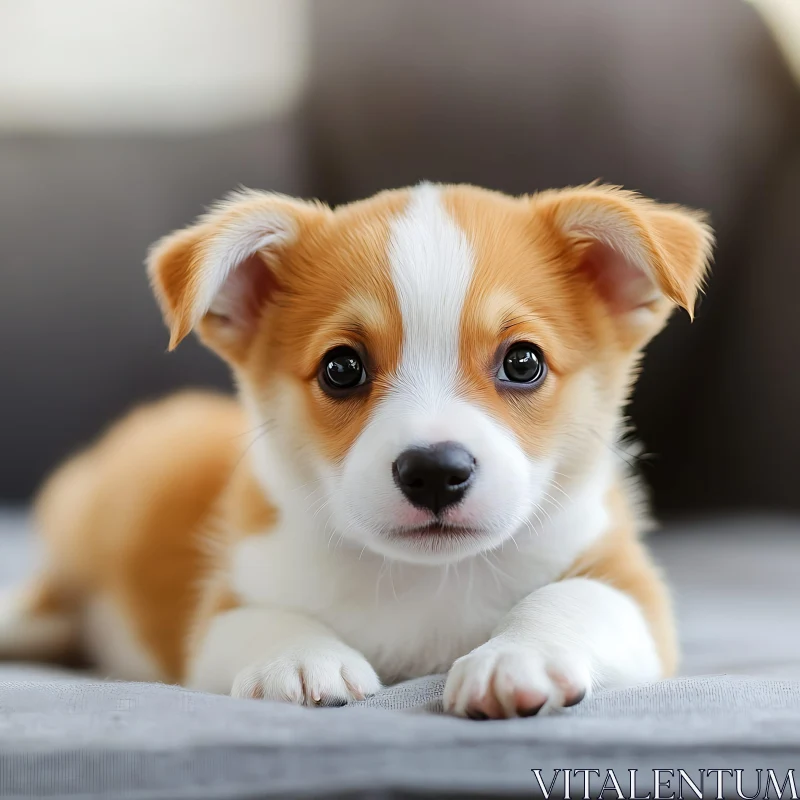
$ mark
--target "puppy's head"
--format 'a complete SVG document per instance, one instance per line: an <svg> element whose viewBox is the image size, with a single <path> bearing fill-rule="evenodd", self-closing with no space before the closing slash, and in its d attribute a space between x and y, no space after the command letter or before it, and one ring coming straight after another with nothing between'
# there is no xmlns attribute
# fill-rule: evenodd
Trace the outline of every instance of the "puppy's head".
<svg viewBox="0 0 800 800"><path fill-rule="evenodd" d="M156 243L148 259L151 278L171 331L171 348L192 330L232 365L248 405L272 425L281 455L274 468L290 469L299 484L316 484L316 506L341 536L386 556L412 561L447 562L493 548L528 524L554 493L575 485L591 471L616 432L638 354L677 305L691 313L707 267L713 237L699 215L677 207L662 206L616 188L594 186L513 198L470 187L421 185L336 209L272 194L251 192L232 195L193 226ZM302 495L279 500L302 504Z"/></svg>

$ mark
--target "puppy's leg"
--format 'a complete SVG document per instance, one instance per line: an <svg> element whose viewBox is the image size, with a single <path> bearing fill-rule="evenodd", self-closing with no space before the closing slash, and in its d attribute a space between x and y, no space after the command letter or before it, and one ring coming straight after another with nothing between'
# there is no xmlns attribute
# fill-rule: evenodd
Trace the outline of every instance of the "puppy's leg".
<svg viewBox="0 0 800 800"><path fill-rule="evenodd" d="M82 577L75 568L85 550L85 515L86 499L92 491L91 460L82 454L63 464L46 482L37 499L34 519L46 542L44 563L38 575L22 585L0 590L0 659L62 661L79 655Z"/></svg>
<svg viewBox="0 0 800 800"><path fill-rule="evenodd" d="M77 649L79 616L75 607L50 576L43 576L30 584L0 591L0 660L16 660L59 661L72 657Z"/></svg>
<svg viewBox="0 0 800 800"><path fill-rule="evenodd" d="M326 626L310 618L286 611L250 607L232 609L219 614L211 621L192 663L187 683L190 687L220 693L230 693L234 696L277 700L307 705L338 705L373 694L380 688L380 680L363 655L346 645Z"/></svg>
<svg viewBox="0 0 800 800"><path fill-rule="evenodd" d="M482 718L526 716L577 703L594 689L619 687L658 680L663 669L657 646L641 608L630 595L591 578L572 578L545 586L525 598L508 614L489 641L455 662L447 679L444 698L445 710L458 715Z"/></svg>

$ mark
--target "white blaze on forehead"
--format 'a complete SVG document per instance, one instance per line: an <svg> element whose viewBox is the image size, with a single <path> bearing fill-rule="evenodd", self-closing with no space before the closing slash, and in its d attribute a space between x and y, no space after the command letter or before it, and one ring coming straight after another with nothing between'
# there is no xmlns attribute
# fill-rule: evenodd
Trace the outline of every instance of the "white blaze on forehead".
<svg viewBox="0 0 800 800"><path fill-rule="evenodd" d="M475 255L465 233L447 211L439 188L424 184L411 192L407 208L392 221L388 251L392 279L401 316L403 332L400 360L395 374L387 377L391 388L375 406L370 420L349 450L340 474L332 480L330 511L335 528L359 545L368 545L382 556L405 561L450 562L498 545L527 519L547 484L546 466L530 462L513 435L462 392L461 331L465 303L474 272ZM429 523L430 513L409 503L394 480L393 466L400 453L410 447L455 440L472 455L477 465L476 476L464 501L447 512L452 524L484 529L486 536L439 551L387 537L388 533Z"/></svg>
<svg viewBox="0 0 800 800"><path fill-rule="evenodd" d="M431 410L455 392L459 374L459 349L460 325L465 299L473 272L474 254L464 233L444 209L438 187L428 184L423 184L413 190L406 210L392 222L389 251L392 278L396 291L403 324L403 343L396 387Z"/></svg>

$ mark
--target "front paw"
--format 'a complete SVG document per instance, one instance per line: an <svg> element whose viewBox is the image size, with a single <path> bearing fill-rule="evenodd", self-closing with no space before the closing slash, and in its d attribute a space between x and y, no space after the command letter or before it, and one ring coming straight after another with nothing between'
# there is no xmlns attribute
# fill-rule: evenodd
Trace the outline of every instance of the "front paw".
<svg viewBox="0 0 800 800"><path fill-rule="evenodd" d="M371 666L361 654L344 644L333 646L327 644L317 648L310 646L289 650L273 659L253 664L240 671L232 684L231 695L235 697L274 700L310 706L341 706L353 700L361 700L381 689L380 680Z"/></svg>
<svg viewBox="0 0 800 800"><path fill-rule="evenodd" d="M591 691L591 675L587 664L576 658L547 658L537 647L504 642L490 641L455 662L447 677L444 695L444 708L446 712L475 719L496 719L530 716L549 712L553 709L575 705Z"/></svg>

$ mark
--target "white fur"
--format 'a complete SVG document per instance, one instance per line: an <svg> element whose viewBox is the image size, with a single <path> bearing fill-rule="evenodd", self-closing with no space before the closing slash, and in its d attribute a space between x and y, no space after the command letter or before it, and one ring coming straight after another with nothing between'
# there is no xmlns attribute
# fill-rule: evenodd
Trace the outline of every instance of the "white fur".
<svg viewBox="0 0 800 800"><path fill-rule="evenodd" d="M465 235L445 211L437 186L423 185L414 191L405 212L393 221L388 255L403 325L403 342L399 367L390 390L347 455L343 468L326 475L333 525L347 537L392 559L446 563L481 552L501 543L529 519L549 486L551 465L528 459L512 434L463 396L460 333L464 304L474 269L475 257ZM448 538L411 539L403 533L433 520L431 512L411 506L394 483L392 464L406 448L456 440L476 458L476 477L463 502L444 513L446 523L481 529L481 534L458 539Z"/></svg>
<svg viewBox="0 0 800 800"><path fill-rule="evenodd" d="M553 506L541 523L534 521L532 531L523 526L512 539L487 551L445 564L413 563L385 558L373 550L350 542L327 524L325 515L315 515L316 506L300 504L288 508L277 529L264 536L247 537L234 550L233 569L234 587L250 604L263 608L288 608L325 623L346 642L363 654L385 682L447 670L454 660L486 641L511 608L530 593L556 579L586 547L606 530L609 522L603 501L613 475L608 462L603 462L563 511Z"/></svg>
<svg viewBox="0 0 800 800"><path fill-rule="evenodd" d="M25 590L14 588L0 592L0 659L45 659L63 656L75 642L77 627L75 617L66 613L30 613L28 606L28 595Z"/></svg>
<svg viewBox="0 0 800 800"><path fill-rule="evenodd" d="M214 620L194 661L188 685L207 690L231 694L238 697L257 697L313 705L338 705L373 694L380 688L380 681L365 657L345 644L330 630L318 621L294 613L271 609L239 608L218 615Z"/></svg>
<svg viewBox="0 0 800 800"><path fill-rule="evenodd" d="M99 595L91 600L84 612L82 632L86 649L92 656L101 671L121 680L150 681L162 680L163 674L144 646L137 638L126 617L109 598Z"/></svg>
<svg viewBox="0 0 800 800"><path fill-rule="evenodd" d="M291 215L276 208L276 201L284 203L297 203L289 198L278 195L245 190L233 193L207 215L206 220L222 223L219 231L208 244L199 271L200 278L198 295L193 305L191 322L193 326L210 310L227 316L236 302L234 287L226 291L226 282L235 281L236 268L256 252L272 250L289 242L295 237L295 224ZM246 217L227 214L229 208L243 201L262 205Z"/></svg>
<svg viewBox="0 0 800 800"><path fill-rule="evenodd" d="M489 704L495 701L509 717L530 710L545 712L582 698L596 688L615 688L658 680L662 671L655 643L640 609L629 596L595 580L576 578L549 584L527 596L505 616L490 640L455 662L446 682L444 700L445 710L462 716L478 710L491 711Z"/></svg>
<svg viewBox="0 0 800 800"><path fill-rule="evenodd" d="M393 221L389 249L389 256L392 278L401 313L403 326L403 346L396 393L415 393L408 400L427 412L441 403L446 403L457 390L460 371L460 325L465 301L474 269L474 254L465 234L448 215L441 202L439 188L424 183L413 192L407 210Z"/></svg>

